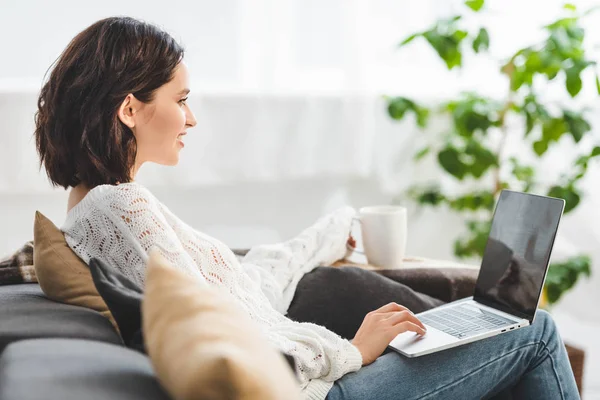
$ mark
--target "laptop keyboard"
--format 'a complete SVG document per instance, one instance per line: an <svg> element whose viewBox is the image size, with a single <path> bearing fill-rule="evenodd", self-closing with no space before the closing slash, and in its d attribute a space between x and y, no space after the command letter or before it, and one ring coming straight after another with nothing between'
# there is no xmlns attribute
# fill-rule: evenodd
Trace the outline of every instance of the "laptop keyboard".
<svg viewBox="0 0 600 400"><path fill-rule="evenodd" d="M416 316L421 322L458 338L465 338L502 326L513 324L513 321L485 311L464 305L460 305L421 315Z"/></svg>

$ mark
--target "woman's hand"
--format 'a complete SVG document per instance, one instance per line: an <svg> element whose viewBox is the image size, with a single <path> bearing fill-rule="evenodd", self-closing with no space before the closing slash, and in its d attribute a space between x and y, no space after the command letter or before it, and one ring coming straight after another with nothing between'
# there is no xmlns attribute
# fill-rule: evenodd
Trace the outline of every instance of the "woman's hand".
<svg viewBox="0 0 600 400"><path fill-rule="evenodd" d="M425 326L416 318L412 312L405 307L396 303L390 303L380 308L370 312L365 316L364 320L351 343L358 348L363 358L363 366L374 362L383 352L389 344L397 335L406 331L412 331L425 336L426 330Z"/></svg>
<svg viewBox="0 0 600 400"><path fill-rule="evenodd" d="M346 252L344 256L341 260L338 260L338 262L347 259L353 254L354 250L356 247L356 242L352 235L350 234L347 239L346 244Z"/></svg>
<svg viewBox="0 0 600 400"><path fill-rule="evenodd" d="M354 238L353 238L351 234L350 234L347 240L347 246L353 249L357 248L356 247L356 242Z"/></svg>

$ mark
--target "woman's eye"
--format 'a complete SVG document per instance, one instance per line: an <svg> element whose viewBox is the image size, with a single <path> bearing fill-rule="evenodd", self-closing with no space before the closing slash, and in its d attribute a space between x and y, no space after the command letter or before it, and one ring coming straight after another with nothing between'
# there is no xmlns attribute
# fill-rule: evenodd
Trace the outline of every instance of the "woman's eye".
<svg viewBox="0 0 600 400"><path fill-rule="evenodd" d="M185 98L180 100L179 102L181 105L185 104L188 99L187 97Z"/></svg>

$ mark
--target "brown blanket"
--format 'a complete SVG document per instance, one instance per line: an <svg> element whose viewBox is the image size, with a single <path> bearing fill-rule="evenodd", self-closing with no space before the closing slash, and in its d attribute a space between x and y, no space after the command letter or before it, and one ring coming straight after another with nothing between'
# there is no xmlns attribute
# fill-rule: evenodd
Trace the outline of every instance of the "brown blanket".
<svg viewBox="0 0 600 400"><path fill-rule="evenodd" d="M0 285L16 284L21 283L37 283L37 279L33 263L33 241L29 241L12 254L0 260Z"/></svg>

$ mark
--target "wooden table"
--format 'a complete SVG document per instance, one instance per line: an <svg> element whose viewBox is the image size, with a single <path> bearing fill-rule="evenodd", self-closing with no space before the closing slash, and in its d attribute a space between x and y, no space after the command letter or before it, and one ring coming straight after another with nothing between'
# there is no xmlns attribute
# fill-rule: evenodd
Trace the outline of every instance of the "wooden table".
<svg viewBox="0 0 600 400"><path fill-rule="evenodd" d="M480 265L467 264L446 260L433 259L421 257L405 257L402 268L466 268L478 270L480 269ZM344 266L354 266L366 269L372 270L385 269L385 267L380 267L369 264L364 256L355 253L348 258L337 261L331 266L337 267Z"/></svg>

